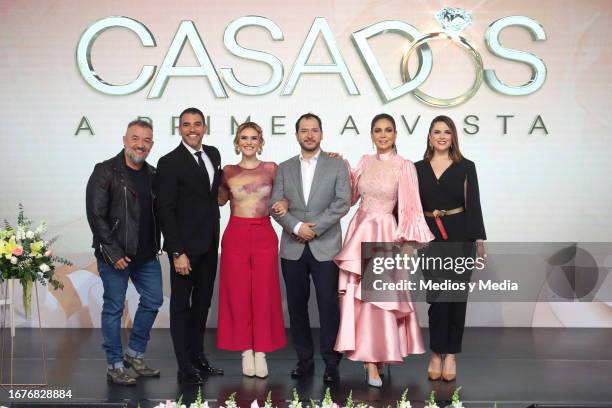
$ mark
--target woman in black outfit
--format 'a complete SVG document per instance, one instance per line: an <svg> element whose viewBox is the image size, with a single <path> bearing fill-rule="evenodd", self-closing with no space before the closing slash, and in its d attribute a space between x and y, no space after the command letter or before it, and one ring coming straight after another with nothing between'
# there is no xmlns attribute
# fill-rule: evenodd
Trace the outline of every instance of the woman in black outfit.
<svg viewBox="0 0 612 408"><path fill-rule="evenodd" d="M426 220L430 229L436 238L433 244L425 250L428 257L450 257L455 258L473 256L475 248L478 258L486 259L483 242L486 238L480 203L476 169L473 162L463 157L459 148L456 127L452 119L446 116L437 116L430 124L427 147L423 159L415 164L418 177L420 196ZM440 292L428 291L427 300L430 305L429 310L430 346L432 353L428 368L429 378L433 380L443 379L450 382L456 378L455 354L460 352L465 321L467 292ZM471 270L458 274L458 270L450 271L422 268L425 278L440 282L446 279L450 279L456 282L466 282L470 280Z"/></svg>

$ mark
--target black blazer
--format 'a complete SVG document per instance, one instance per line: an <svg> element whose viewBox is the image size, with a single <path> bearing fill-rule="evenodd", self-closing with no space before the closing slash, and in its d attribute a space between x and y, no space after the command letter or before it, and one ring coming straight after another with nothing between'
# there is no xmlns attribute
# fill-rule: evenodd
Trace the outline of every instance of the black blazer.
<svg viewBox="0 0 612 408"><path fill-rule="evenodd" d="M206 253L212 244L218 245L220 212L217 200L219 183L221 179L221 163L219 151L215 147L203 145L203 150L210 159L214 168L214 177L211 189L208 177L185 146L181 143L176 149L159 159L154 187L156 195L156 208L161 230L164 238L163 248L167 253L184 252L190 255L198 255Z"/></svg>

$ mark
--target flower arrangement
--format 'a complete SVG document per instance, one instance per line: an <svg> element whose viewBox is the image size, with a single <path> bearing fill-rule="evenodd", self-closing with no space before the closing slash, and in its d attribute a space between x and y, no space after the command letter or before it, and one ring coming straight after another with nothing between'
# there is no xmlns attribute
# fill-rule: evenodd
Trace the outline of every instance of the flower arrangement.
<svg viewBox="0 0 612 408"><path fill-rule="evenodd" d="M47 223L43 221L36 228L32 230L32 221L25 217L22 204L19 204L19 211L17 219L17 224L14 228L6 219L4 223L4 228L0 230L0 282L9 279L19 279L23 289L23 304L26 318L30 319L33 283L37 281L44 285L50 284L55 290L63 288L63 284L54 278L55 263L67 265L72 265L70 261L53 255L51 245L57 240L57 236L47 241L42 238L47 228Z"/></svg>
<svg viewBox="0 0 612 408"><path fill-rule="evenodd" d="M209 408L208 402L203 399L202 390L199 386L197 394L195 403L190 404L189 408ZM187 406L182 403L182 396L175 402L168 400L164 403L161 403L154 408L187 408ZM140 408L140 404L138 404L138 408Z"/></svg>
<svg viewBox="0 0 612 408"><path fill-rule="evenodd" d="M238 408L237 404L235 400L236 392L234 392L229 395L228 400L225 401L225 408ZM195 408L200 408L199 406ZM222 408L223 408L223 406L219 407ZM208 407L203 407L206 408Z"/></svg>
<svg viewBox="0 0 612 408"><path fill-rule="evenodd" d="M396 404L396 408L411 408L411 404L409 400L408 399L408 388L406 388L403 393L402 392L401 398Z"/></svg>
<svg viewBox="0 0 612 408"><path fill-rule="evenodd" d="M289 404L289 408L303 408L302 405L301 401L296 389L294 388L292 391L292 399L290 403Z"/></svg>
<svg viewBox="0 0 612 408"><path fill-rule="evenodd" d="M449 405L453 408L464 408L462 403L460 399L460 396L459 391L460 391L462 387L459 387L455 389L452 395L451 405Z"/></svg>
<svg viewBox="0 0 612 408"><path fill-rule="evenodd" d="M264 403L263 408L274 408L271 396L271 391L269 391L267 395L266 399ZM251 408L260 408L257 400L254 400L251 405Z"/></svg>
<svg viewBox="0 0 612 408"><path fill-rule="evenodd" d="M435 397L435 392L436 391L432 390L428 399L426 402L425 408L438 408L440 407L436 404Z"/></svg>
<svg viewBox="0 0 612 408"><path fill-rule="evenodd" d="M321 408L339 408L338 404L334 403L331 397L330 388L326 387L324 398L321 403ZM352 391L350 395L351 397L351 401L352 399Z"/></svg>
<svg viewBox="0 0 612 408"><path fill-rule="evenodd" d="M310 401L311 408L373 408L366 403L362 402L355 405L352 396L352 391L350 391L344 406L335 402L332 400L329 387L326 387L325 395L320 405L313 400ZM196 401L187 407L182 401L182 396L176 403L169 400L156 406L155 408L209 408L208 401L203 401L201 387L198 390ZM453 391L451 404L446 408L465 408L460 400L459 392L462 387L459 387ZM288 403L288 408L302 408L303 406L300 397L295 388L292 391L292 400ZM405 389L401 396L401 399L396 402L396 408L410 408L411 406L408 396L408 389ZM260 406L257 400L252 401L250 408L278 408L273 406L271 395L270 390L263 406ZM235 398L236 394L234 391L220 408L239 408ZM435 400L435 391L431 391L428 400L425 401L425 408L439 408ZM495 403L494 408L497 408Z"/></svg>

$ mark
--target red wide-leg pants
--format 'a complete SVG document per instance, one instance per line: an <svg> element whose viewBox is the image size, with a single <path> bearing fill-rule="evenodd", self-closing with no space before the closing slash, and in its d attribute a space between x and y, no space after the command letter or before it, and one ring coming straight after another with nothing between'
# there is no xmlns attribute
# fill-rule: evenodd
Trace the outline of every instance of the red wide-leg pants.
<svg viewBox="0 0 612 408"><path fill-rule="evenodd" d="M280 291L278 261L278 239L272 227L269 217L255 218L246 218L231 216L221 242L222 248L220 266L219 304L217 347L221 349L237 351L252 349L259 352L270 352L286 346L286 340Z"/></svg>

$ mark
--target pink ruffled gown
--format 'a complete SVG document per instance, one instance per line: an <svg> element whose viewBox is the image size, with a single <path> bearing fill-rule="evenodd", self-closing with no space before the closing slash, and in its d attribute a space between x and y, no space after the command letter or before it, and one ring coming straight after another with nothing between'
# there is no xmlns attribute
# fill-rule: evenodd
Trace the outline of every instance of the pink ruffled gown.
<svg viewBox="0 0 612 408"><path fill-rule="evenodd" d="M403 301L375 302L365 302L361 300L361 242L428 242L435 239L425 221L420 200L416 170L412 163L393 152L382 155L365 155L351 172L352 190L352 205L361 197L359 208L349 225L342 250L334 259L340 269L339 282L341 321L334 350L343 352L348 359L367 362L400 362L409 354L423 354L425 350L415 310L409 296ZM398 203L398 225L392 212Z"/></svg>

